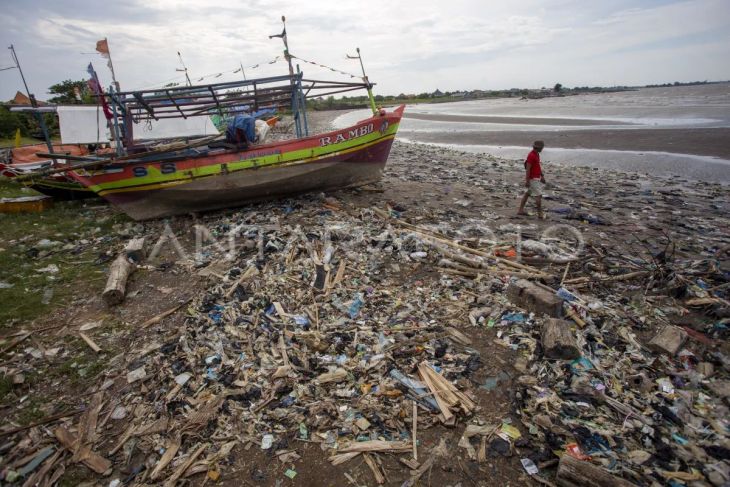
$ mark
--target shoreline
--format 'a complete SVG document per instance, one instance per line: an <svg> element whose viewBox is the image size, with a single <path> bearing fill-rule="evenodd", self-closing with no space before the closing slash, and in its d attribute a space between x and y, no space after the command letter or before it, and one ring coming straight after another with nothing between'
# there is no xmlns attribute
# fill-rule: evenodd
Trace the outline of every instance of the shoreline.
<svg viewBox="0 0 730 487"><path fill-rule="evenodd" d="M422 142L449 143L463 145L491 145L522 146L529 148L533 140L545 139L547 152L550 148L665 152L716 157L730 160L730 128L645 129L641 128L629 129L602 129L531 131L497 131L449 132L439 133L403 130L403 134L411 135L413 139ZM675 148L678 152L670 150Z"/></svg>

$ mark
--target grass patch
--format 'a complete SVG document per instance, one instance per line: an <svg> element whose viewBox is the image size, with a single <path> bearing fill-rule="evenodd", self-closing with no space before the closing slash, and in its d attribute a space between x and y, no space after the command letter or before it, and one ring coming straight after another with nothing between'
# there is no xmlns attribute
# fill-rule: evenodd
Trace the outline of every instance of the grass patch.
<svg viewBox="0 0 730 487"><path fill-rule="evenodd" d="M8 179L0 176L0 198L11 198L25 196L30 196L39 195L39 193L33 190L18 183L15 183Z"/></svg>
<svg viewBox="0 0 730 487"><path fill-rule="evenodd" d="M43 419L46 415L41 408L45 404L43 400L37 397L29 397L23 405L24 407L19 410L15 418L18 423L22 425L26 425Z"/></svg>
<svg viewBox="0 0 730 487"><path fill-rule="evenodd" d="M94 244L96 238L114 235L113 225L130 220L125 215L113 214L105 209L89 210L84 202L56 202L54 207L44 212L21 214L0 214L0 275L0 328L30 321L48 312L55 306L65 302L89 282L103 279L107 263L98 264L98 256L105 249ZM50 268L56 272L41 271ZM91 205L100 206L96 200Z"/></svg>

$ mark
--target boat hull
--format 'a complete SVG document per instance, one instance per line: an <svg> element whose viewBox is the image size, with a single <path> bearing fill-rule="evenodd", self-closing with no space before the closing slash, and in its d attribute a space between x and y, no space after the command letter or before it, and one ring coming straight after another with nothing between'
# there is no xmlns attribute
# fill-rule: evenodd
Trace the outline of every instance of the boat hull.
<svg viewBox="0 0 730 487"><path fill-rule="evenodd" d="M299 193L337 189L372 183L381 178L403 111L402 107L394 112L362 121L352 127L307 138L256 147L244 152L210 154L174 162L150 162L129 167L108 168L100 171L70 173L74 178L122 210L135 220L143 220L241 206L250 202L276 198Z"/></svg>

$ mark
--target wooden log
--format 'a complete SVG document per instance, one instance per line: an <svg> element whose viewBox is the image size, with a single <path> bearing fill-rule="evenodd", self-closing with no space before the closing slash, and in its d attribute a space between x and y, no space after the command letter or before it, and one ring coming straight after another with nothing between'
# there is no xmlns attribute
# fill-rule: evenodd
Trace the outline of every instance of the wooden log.
<svg viewBox="0 0 730 487"><path fill-rule="evenodd" d="M145 237L141 237L139 238L134 238L129 241L125 247L125 253L128 259L131 259L134 263L139 263L143 261L145 257L144 250Z"/></svg>
<svg viewBox="0 0 730 487"><path fill-rule="evenodd" d="M570 329L571 324L567 321L559 319L547 319L543 325L541 331L542 344L545 358L568 360L580 357L580 351L577 345L576 339Z"/></svg>
<svg viewBox="0 0 730 487"><path fill-rule="evenodd" d="M562 487L582 487L586 486L601 487L636 487L636 485L619 477L614 476L604 469L588 462L579 460L567 454L563 454L560 461L556 478L557 484Z"/></svg>
<svg viewBox="0 0 730 487"><path fill-rule="evenodd" d="M125 253L121 253L111 265L109 275L105 289L102 296L106 304L110 306L119 304L124 300L126 289L127 280L129 276L134 270L135 266L128 261Z"/></svg>

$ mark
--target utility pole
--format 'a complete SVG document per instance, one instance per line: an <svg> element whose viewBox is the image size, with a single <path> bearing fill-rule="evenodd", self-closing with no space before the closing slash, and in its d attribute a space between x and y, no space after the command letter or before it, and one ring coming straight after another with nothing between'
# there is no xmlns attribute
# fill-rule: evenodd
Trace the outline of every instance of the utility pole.
<svg viewBox="0 0 730 487"><path fill-rule="evenodd" d="M26 92L31 103L32 108L37 109L39 107L34 95L30 91L23 73L16 53L13 45L11 44L8 48L11 52L12 57L21 76ZM40 126L44 136L45 141L50 153L53 153L53 148L46 124L41 113L36 110L33 111Z"/></svg>

